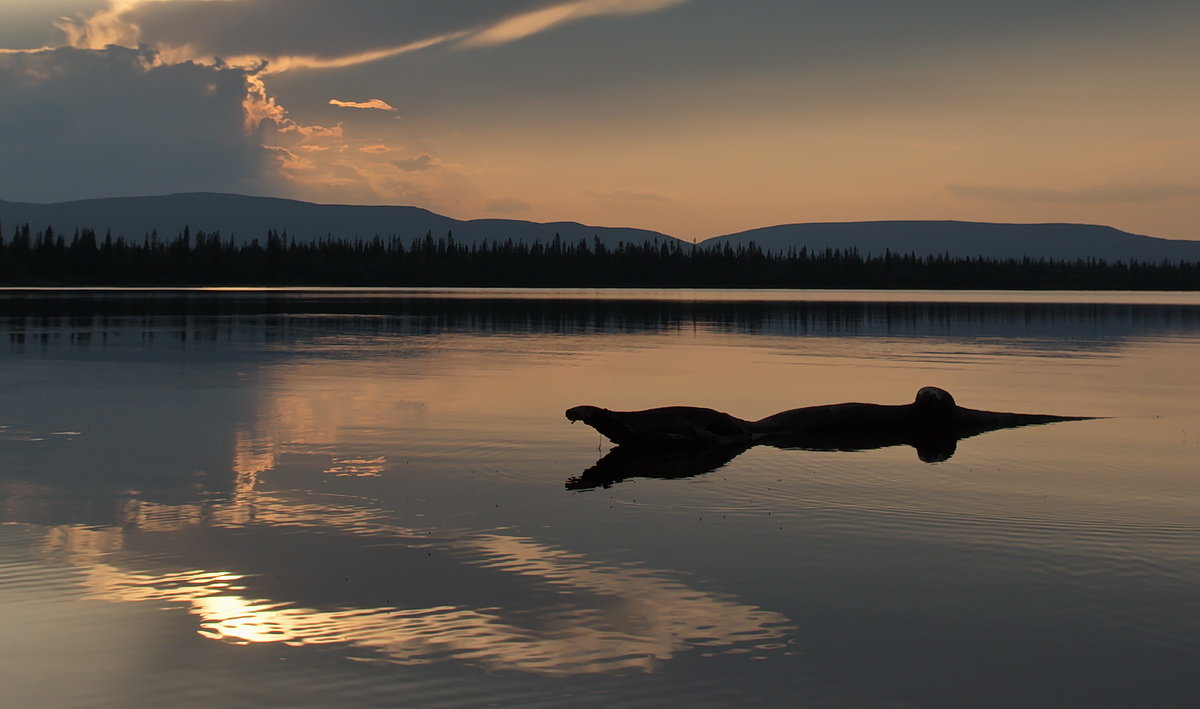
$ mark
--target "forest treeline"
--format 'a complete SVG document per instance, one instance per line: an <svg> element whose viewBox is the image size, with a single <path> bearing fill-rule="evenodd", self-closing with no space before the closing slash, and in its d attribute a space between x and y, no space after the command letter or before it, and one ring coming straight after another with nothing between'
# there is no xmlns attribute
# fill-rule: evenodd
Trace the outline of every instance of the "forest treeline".
<svg viewBox="0 0 1200 709"><path fill-rule="evenodd" d="M597 238L570 242L558 238L546 243L509 240L464 244L450 234L436 239L432 234L413 240L398 237L351 240L331 238L302 242L271 231L261 240L235 242L218 234L187 230L167 240L154 233L135 241L82 229L66 236L50 228L33 233L26 224L5 237L0 229L0 285L38 285L189 286L210 285L630 287L888 288L905 289L1031 289L1200 290L1200 264L1193 262L1129 263L1094 260L1000 259L904 254L864 255L853 249L839 250L768 252L753 244L704 247L678 242L649 241L608 247Z"/></svg>

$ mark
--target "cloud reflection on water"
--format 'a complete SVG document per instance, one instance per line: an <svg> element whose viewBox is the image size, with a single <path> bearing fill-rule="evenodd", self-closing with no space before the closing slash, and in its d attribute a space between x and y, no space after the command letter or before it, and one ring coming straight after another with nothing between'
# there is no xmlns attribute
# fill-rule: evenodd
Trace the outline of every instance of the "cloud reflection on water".
<svg viewBox="0 0 1200 709"><path fill-rule="evenodd" d="M405 664L425 664L455 659L492 670L511 670L557 676L629 670L653 671L659 663L696 648L742 652L784 647L791 623L783 615L682 584L665 571L597 561L529 538L513 534L412 529L387 522L382 511L291 493L260 493L242 484L234 501L192 505L167 505L129 500L119 526L97 529L65 525L48 528L45 539L46 556L80 566L86 596L116 602L151 602L183 607L196 621L198 634L230 643L283 643L295 646L346 646L349 656ZM352 536L365 544L394 543L442 555L480 571L516 577L533 591L548 591L553 601L545 605L514 607L493 604L494 599L477 591L478 607L451 604L414 607L383 605L312 607L256 592L256 579L279 569L261 568L252 573L190 566L186 547L198 532L220 528L254 529L270 526L288 530L292 544L304 545L306 532ZM174 552L141 562L130 537L164 535ZM395 570L395 581L436 587L454 578L441 579L427 568Z"/></svg>

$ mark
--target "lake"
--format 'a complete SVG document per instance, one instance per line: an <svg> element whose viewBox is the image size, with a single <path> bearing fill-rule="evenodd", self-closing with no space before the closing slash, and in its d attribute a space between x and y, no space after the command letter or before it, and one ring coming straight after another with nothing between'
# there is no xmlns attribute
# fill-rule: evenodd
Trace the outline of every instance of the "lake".
<svg viewBox="0 0 1200 709"><path fill-rule="evenodd" d="M0 290L0 604L0 685L5 706L850 706L1196 706L1200 690L1200 295L1160 293L394 290L51 290ZM1104 417L989 432L961 440L926 463L911 444L847 451L755 447L723 460L639 460L607 478L592 469L613 446L562 413L578 403L628 410L675 404L711 407L750 419L801 406L849 401L903 404L923 385L944 387L964 406L986 410Z"/></svg>

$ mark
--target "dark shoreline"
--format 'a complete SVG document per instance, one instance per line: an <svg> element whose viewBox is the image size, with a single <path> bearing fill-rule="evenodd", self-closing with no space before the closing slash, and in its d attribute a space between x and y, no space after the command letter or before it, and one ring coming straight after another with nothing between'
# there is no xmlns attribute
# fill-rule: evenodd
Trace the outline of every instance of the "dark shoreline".
<svg viewBox="0 0 1200 709"><path fill-rule="evenodd" d="M49 229L34 235L26 226L0 242L0 287L371 287L674 288L957 290L1045 290L1200 291L1200 262L1108 262L1100 260L998 259L891 253L869 256L852 249L767 251L754 244L710 247L645 242L606 247L598 238L570 243L557 238L550 243L498 242L464 245L449 236L408 242L398 237L357 241L333 239L302 243L272 232L264 242L236 243L217 234L184 232L168 242L153 235L136 242L83 230L68 238Z"/></svg>

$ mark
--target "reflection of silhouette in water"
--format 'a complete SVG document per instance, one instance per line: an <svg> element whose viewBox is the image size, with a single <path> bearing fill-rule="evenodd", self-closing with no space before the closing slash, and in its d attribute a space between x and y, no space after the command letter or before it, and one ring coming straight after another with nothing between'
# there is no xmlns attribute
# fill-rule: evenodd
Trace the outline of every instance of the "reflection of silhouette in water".
<svg viewBox="0 0 1200 709"><path fill-rule="evenodd" d="M593 406L581 406L566 410L567 419L588 424L619 445L579 476L567 479L567 489L586 489L610 485L631 477L680 478L703 474L719 468L749 448L758 445L818 451L860 451L902 445L914 446L921 461L932 463L948 460L955 453L958 440L995 430L1093 418L982 411L957 406L951 394L934 386L920 389L913 403L905 405L850 403L807 407L785 411L757 421L746 421L715 410L692 407L666 407L633 412L617 412Z"/></svg>
<svg viewBox="0 0 1200 709"><path fill-rule="evenodd" d="M709 444L648 446L634 444L617 446L578 476L567 478L566 488L572 490L583 490L601 487L605 488L633 477L671 479L697 476L719 469L752 446L734 443L730 444Z"/></svg>
<svg viewBox="0 0 1200 709"><path fill-rule="evenodd" d="M857 337L986 337L998 348L1021 347L1094 356L1135 339L1200 328L1200 308L1185 304L1169 304L855 301L771 300L756 292L713 291L711 297L656 292L645 294L618 290L607 296L565 291L467 289L436 291L382 289L378 291L70 291L0 291L0 351L22 352L61 346L96 348L132 339L141 349L168 350L203 347L212 342L308 341L330 335L414 335L472 332L569 333L673 332L696 327L716 333Z"/></svg>

